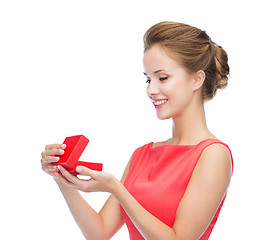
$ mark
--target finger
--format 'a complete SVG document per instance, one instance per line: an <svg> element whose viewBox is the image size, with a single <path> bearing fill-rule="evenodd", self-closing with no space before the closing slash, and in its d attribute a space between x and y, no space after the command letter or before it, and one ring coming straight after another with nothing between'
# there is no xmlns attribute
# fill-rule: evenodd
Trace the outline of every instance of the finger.
<svg viewBox="0 0 279 240"><path fill-rule="evenodd" d="M62 174L57 173L56 172L54 176L53 176L55 180L60 182L61 183L65 186L69 188L72 188L80 190L78 188L75 184L74 184L65 179Z"/></svg>
<svg viewBox="0 0 279 240"><path fill-rule="evenodd" d="M49 144L45 146L45 150L58 149L63 149L63 151L66 147L66 144Z"/></svg>
<svg viewBox="0 0 279 240"><path fill-rule="evenodd" d="M98 176L99 172L97 171L95 171L83 166L77 166L76 168L76 172L77 172L82 175L92 177L90 178L96 179Z"/></svg>
<svg viewBox="0 0 279 240"><path fill-rule="evenodd" d="M63 155L65 151L61 149L53 149L49 150L45 150L43 153L42 151L42 157L49 156L59 156Z"/></svg>
<svg viewBox="0 0 279 240"><path fill-rule="evenodd" d="M81 186L82 186L82 183L83 181L69 173L66 169L59 165L58 168L64 177L70 182L76 185Z"/></svg>
<svg viewBox="0 0 279 240"><path fill-rule="evenodd" d="M42 169L44 172L53 177L58 173L58 169L57 166L43 166Z"/></svg>
<svg viewBox="0 0 279 240"><path fill-rule="evenodd" d="M42 165L48 165L52 163L58 162L59 161L59 157L47 156L41 159L41 161Z"/></svg>
<svg viewBox="0 0 279 240"><path fill-rule="evenodd" d="M54 172L58 172L58 170L57 166L49 165L48 166L44 166L42 167L43 171L48 172L46 173Z"/></svg>

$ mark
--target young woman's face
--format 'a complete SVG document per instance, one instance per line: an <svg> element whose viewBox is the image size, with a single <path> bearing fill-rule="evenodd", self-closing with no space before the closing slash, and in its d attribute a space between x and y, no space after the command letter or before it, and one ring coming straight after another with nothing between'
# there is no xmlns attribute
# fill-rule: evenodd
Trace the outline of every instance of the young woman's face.
<svg viewBox="0 0 279 240"><path fill-rule="evenodd" d="M159 45L153 45L150 49L146 50L143 58L144 70L144 75L146 76L148 85L147 90L147 94L156 109L158 119L164 119L173 118L182 114L187 108L193 97L193 86L192 75L187 72L187 70L176 61L172 58L168 56L166 50Z"/></svg>

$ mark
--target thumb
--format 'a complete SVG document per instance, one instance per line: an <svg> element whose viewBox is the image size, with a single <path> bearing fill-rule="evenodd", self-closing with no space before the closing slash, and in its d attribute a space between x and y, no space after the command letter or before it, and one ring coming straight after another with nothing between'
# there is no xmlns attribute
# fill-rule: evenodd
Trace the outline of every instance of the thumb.
<svg viewBox="0 0 279 240"><path fill-rule="evenodd" d="M76 168L76 172L85 176L89 176L93 178L95 178L95 176L96 174L94 173L98 171L94 171L86 167L82 166L77 166Z"/></svg>

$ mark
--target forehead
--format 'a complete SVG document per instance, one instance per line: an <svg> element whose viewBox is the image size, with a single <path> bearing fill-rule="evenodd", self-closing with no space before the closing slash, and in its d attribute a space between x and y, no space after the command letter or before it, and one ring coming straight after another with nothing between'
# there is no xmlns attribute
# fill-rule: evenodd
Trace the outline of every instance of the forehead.
<svg viewBox="0 0 279 240"><path fill-rule="evenodd" d="M181 67L174 59L170 57L167 50L163 47L157 44L153 45L150 49L146 50L143 57L143 61L144 67L147 72L147 73L157 71L155 70L162 69L169 70L174 68Z"/></svg>

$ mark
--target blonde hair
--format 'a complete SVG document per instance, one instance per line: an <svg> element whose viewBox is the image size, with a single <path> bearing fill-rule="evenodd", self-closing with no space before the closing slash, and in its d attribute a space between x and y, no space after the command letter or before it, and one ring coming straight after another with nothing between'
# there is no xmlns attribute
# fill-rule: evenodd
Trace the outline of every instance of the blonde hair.
<svg viewBox="0 0 279 240"><path fill-rule="evenodd" d="M193 73L202 70L205 72L206 77L202 89L202 100L210 100L215 96L217 89L224 89L227 85L229 72L228 57L226 52L224 49L213 42L206 32L192 26L186 24L174 22L162 22L157 24L156 24L146 31L144 38L144 51L148 50L153 44L159 44L166 48L174 58L184 66L185 66L188 71Z"/></svg>

